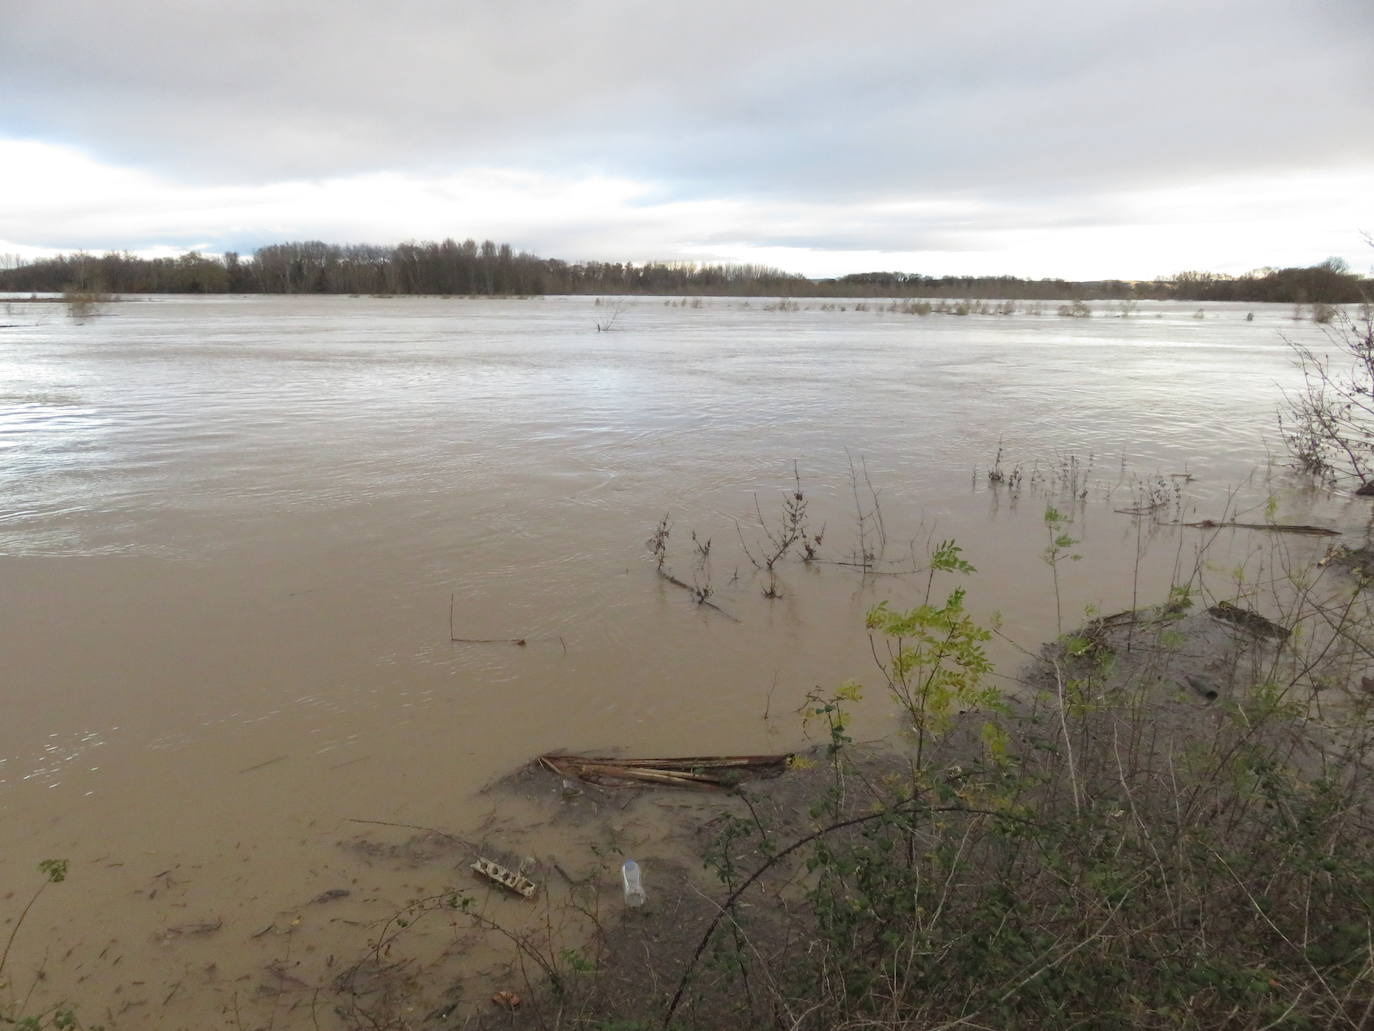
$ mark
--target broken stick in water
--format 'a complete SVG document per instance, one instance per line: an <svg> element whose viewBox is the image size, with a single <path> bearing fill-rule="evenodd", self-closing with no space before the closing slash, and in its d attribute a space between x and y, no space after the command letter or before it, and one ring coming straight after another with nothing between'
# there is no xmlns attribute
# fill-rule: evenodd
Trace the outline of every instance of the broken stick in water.
<svg viewBox="0 0 1374 1031"><path fill-rule="evenodd" d="M731 787L747 776L776 777L786 770L792 754L741 756L706 756L639 759L552 754L545 754L536 760L545 768L562 776L578 778L592 783L617 782L634 782L714 790Z"/></svg>
<svg viewBox="0 0 1374 1031"><path fill-rule="evenodd" d="M471 638L454 636L454 601L455 595L451 592L450 599L450 643L479 644L508 644L525 648L531 639L527 637L501 638ZM562 635L555 635L554 637L534 639L538 640L555 640L559 641L563 654L567 655L567 645Z"/></svg>
<svg viewBox="0 0 1374 1031"><path fill-rule="evenodd" d="M1246 529L1316 536L1339 536L1339 531L1313 525L1267 523L1259 524L1228 521L1216 521L1208 519L1197 522L1179 524L1188 527L1209 529L1232 528Z"/></svg>

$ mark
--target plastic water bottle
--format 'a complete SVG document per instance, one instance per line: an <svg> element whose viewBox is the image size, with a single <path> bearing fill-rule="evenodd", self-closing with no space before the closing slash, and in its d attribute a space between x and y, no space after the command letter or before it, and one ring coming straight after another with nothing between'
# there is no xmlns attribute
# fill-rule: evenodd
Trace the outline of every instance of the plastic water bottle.
<svg viewBox="0 0 1374 1031"><path fill-rule="evenodd" d="M638 907L644 904L646 897L642 886L640 866L632 859L627 859L622 866L622 878L624 886L624 896L626 905L632 907Z"/></svg>

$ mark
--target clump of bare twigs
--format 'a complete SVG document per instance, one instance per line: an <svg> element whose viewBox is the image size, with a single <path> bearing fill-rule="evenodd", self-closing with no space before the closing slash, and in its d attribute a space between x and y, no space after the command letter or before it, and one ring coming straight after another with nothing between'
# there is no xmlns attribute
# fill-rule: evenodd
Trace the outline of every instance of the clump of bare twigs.
<svg viewBox="0 0 1374 1031"><path fill-rule="evenodd" d="M614 303L609 314L596 320L595 324L597 332L609 332L614 330L621 317L629 306L627 301L623 299L617 299ZM594 302L595 306L600 306L604 303L600 297Z"/></svg>
<svg viewBox="0 0 1374 1031"><path fill-rule="evenodd" d="M849 480L854 503L857 535L857 545L850 564L858 566L866 573L875 568L882 560L887 548L887 534L877 490L873 487L865 459L861 457L857 469L852 456L848 456Z"/></svg>
<svg viewBox="0 0 1374 1031"><path fill-rule="evenodd" d="M1113 510L1119 514L1138 516L1149 516L1156 519L1163 519L1167 515L1175 521L1181 520L1184 505L1183 486L1187 481L1186 475L1165 477L1161 473L1150 477L1133 476L1127 486L1130 496L1129 503Z"/></svg>
<svg viewBox="0 0 1374 1031"><path fill-rule="evenodd" d="M905 301L891 301L883 310L887 312L925 316L930 314L934 310L932 304L927 301L918 301L909 300Z"/></svg>
<svg viewBox="0 0 1374 1031"><path fill-rule="evenodd" d="M667 570L667 547L671 532L670 514L666 513L656 526L654 531L646 542L647 547L655 559L658 572L662 575Z"/></svg>
<svg viewBox="0 0 1374 1031"><path fill-rule="evenodd" d="M1027 471L1021 462L1007 463L1005 444L1000 440L986 475L988 486L998 493L1005 491L1013 501L1019 498L1023 485L1033 493L1060 503L1071 501L1078 505L1088 499L1093 483L1092 476L1096 457L1090 452L1085 459L1074 452L1056 452L1052 460L1034 460ZM973 482L977 483L976 468Z"/></svg>
<svg viewBox="0 0 1374 1031"><path fill-rule="evenodd" d="M646 543L655 560L656 570L660 578L673 585L688 591L696 604L716 611L730 619L736 618L710 599L714 592L711 577L711 538L701 539L694 530L690 534L692 549L692 578L690 583L679 578L672 570L668 563L668 546L671 535L671 523L669 514L665 513Z"/></svg>
<svg viewBox="0 0 1374 1031"><path fill-rule="evenodd" d="M1304 382L1299 391L1285 396L1285 410L1280 412L1280 431L1296 466L1329 484L1353 480L1356 487L1366 493L1374 491L1374 307L1367 303L1354 315L1337 308L1322 327L1338 355L1337 361L1302 344L1289 342Z"/></svg>
<svg viewBox="0 0 1374 1031"><path fill-rule="evenodd" d="M1022 470L1019 464L1009 467L1004 467L1003 463L1004 453L1004 444L999 441L994 459L987 473L987 478L989 485L995 488L1005 487L1009 491L1014 493L1019 491L1022 478Z"/></svg>
<svg viewBox="0 0 1374 1031"><path fill-rule="evenodd" d="M87 286L70 285L64 289L62 299L71 318L78 322L82 322L98 314L102 306L114 298L100 289Z"/></svg>
<svg viewBox="0 0 1374 1031"><path fill-rule="evenodd" d="M775 526L769 524L755 494L755 510L763 541L751 549L737 522L736 527L745 555L755 568L766 572L768 580L763 590L764 597L771 599L781 598L775 566L795 547L801 550L803 562L816 561L822 544L825 527L812 533L807 522L807 500L802 488L797 463L794 462L794 488L783 496L781 513Z"/></svg>
<svg viewBox="0 0 1374 1031"><path fill-rule="evenodd" d="M711 552L711 538L706 538L703 542L694 529L690 535L693 553L692 566L692 590L698 603L704 603L712 595L710 558Z"/></svg>

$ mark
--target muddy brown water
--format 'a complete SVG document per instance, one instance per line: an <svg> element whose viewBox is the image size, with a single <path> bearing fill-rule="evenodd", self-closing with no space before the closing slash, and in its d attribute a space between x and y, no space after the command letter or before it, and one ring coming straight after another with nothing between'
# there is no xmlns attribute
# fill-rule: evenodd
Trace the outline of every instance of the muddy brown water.
<svg viewBox="0 0 1374 1031"><path fill-rule="evenodd" d="M873 665L862 615L877 600L914 604L923 576L863 577L846 565L781 563L779 600L768 601L744 550L763 547L755 506L774 519L796 463L825 560L850 560L858 548L855 481L870 543L876 488L890 572L940 539L956 538L980 573L968 582L972 609L1005 625L993 653L1005 675L1057 625L1041 515L1050 501L1072 516L1078 559L1061 568L1062 620L1151 600L1196 559L1197 533L1119 514L1162 480L1171 517L1252 516L1273 496L1280 515L1362 531L1369 502L1313 498L1276 466L1275 406L1296 377L1282 336L1320 343L1319 330L1274 306L1144 304L1131 316L914 316L844 302L780 312L766 299L707 299L699 309L634 298L606 334L595 331L608 309L591 299L156 298L122 301L79 323L59 305L14 305L0 330L0 839L0 933L8 937L47 856L71 861L69 881L46 890L16 938L0 997L77 1001L87 1020L114 1026L309 1026L333 1012L285 1005L363 951L376 923L409 898L461 880L461 855L405 854L409 823L606 873L605 855L653 846L677 803L626 819L619 842L541 830L539 808L481 789L545 750L616 750L645 755L787 751L809 742L797 711L808 691L856 678L872 686L854 724L870 740L900 729ZM645 542L665 511L673 519L668 562L680 578L692 577L691 532L711 541L709 581L727 620L656 576ZM1213 564L1263 563L1271 545L1239 531L1218 539ZM1020 494L986 482L1000 442L1006 470L1021 469ZM524 639L525 645L453 643L449 637ZM1318 552L1327 542L1289 541L1283 547Z"/></svg>

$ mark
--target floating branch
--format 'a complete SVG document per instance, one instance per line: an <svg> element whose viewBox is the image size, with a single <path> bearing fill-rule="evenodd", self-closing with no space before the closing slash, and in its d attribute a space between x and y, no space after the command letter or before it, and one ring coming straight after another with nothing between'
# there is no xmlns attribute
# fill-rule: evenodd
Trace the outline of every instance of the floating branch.
<svg viewBox="0 0 1374 1031"><path fill-rule="evenodd" d="M732 614L704 596L703 589L696 587L681 580L661 567L657 572L666 581L691 593L696 604L713 610L735 622L739 622L739 618Z"/></svg>
<svg viewBox="0 0 1374 1031"><path fill-rule="evenodd" d="M506 644L522 647L526 647L531 639L526 637L498 638L477 638L459 637L454 635L454 593L450 595L450 643L478 644ZM560 644L563 654L567 653L566 640L560 635L550 638L537 638L533 640L557 640Z"/></svg>
<svg viewBox="0 0 1374 1031"><path fill-rule="evenodd" d="M821 559L810 560L816 563L859 569L869 576L906 576L927 571L915 567L892 569L875 569L872 564L858 561Z"/></svg>
<svg viewBox="0 0 1374 1031"><path fill-rule="evenodd" d="M724 757L720 756L632 759L549 754L539 757L538 763L560 776L577 778L593 783L612 781L635 782L713 790L731 787L746 776L776 777L784 772L791 758L790 754Z"/></svg>
<svg viewBox="0 0 1374 1031"><path fill-rule="evenodd" d="M249 773L266 767L286 759L289 757L283 754L263 761L245 768L238 771L241 774Z"/></svg>
<svg viewBox="0 0 1374 1031"><path fill-rule="evenodd" d="M1317 526L1298 524L1274 524L1266 523L1258 524L1226 521L1220 522L1208 519L1197 522L1180 524L1188 527L1209 529L1236 528L1315 536L1340 536L1339 531Z"/></svg>
<svg viewBox="0 0 1374 1031"><path fill-rule="evenodd" d="M1135 516L1148 515L1167 507L1168 503L1166 500L1160 500L1147 504L1112 510L1118 514L1125 514Z"/></svg>
<svg viewBox="0 0 1374 1031"><path fill-rule="evenodd" d="M696 604L711 608L732 621L739 622L738 618L708 599L713 592L709 579L709 560L710 539L703 544L693 532L692 539L697 553L697 566L694 575L694 582L700 574L701 582L689 584L673 574L667 563L667 545L672 530L669 515L665 514L646 543L647 547L655 557L657 574L665 581L689 592Z"/></svg>
<svg viewBox="0 0 1374 1031"><path fill-rule="evenodd" d="M1212 617L1242 628L1258 637L1283 640L1291 635L1291 630L1279 625L1250 609L1241 607L1226 601L1222 601L1205 610Z"/></svg>

